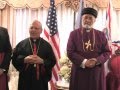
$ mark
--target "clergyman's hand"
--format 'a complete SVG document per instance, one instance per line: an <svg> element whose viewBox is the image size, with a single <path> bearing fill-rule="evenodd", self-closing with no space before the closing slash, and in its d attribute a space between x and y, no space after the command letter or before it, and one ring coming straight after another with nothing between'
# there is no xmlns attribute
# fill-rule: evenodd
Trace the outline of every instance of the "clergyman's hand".
<svg viewBox="0 0 120 90"><path fill-rule="evenodd" d="M28 55L30 56L26 56L24 59L24 63L33 64L33 55Z"/></svg>
<svg viewBox="0 0 120 90"><path fill-rule="evenodd" d="M34 64L43 64L44 62L44 60L38 56L36 55L34 55L33 58Z"/></svg>
<svg viewBox="0 0 120 90"><path fill-rule="evenodd" d="M26 57L25 56L24 63L33 64L43 64L44 62L44 60L38 56L36 55L30 55Z"/></svg>
<svg viewBox="0 0 120 90"><path fill-rule="evenodd" d="M91 68L95 67L97 61L93 59L88 59L85 64L85 67L90 68Z"/></svg>

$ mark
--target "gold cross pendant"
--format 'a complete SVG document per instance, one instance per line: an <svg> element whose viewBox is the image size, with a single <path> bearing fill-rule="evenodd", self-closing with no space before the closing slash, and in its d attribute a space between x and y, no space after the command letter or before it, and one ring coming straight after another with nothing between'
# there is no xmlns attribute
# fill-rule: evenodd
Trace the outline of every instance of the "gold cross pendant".
<svg viewBox="0 0 120 90"><path fill-rule="evenodd" d="M90 40L87 40L89 41L85 43L86 47L87 51L88 49L91 45Z"/></svg>

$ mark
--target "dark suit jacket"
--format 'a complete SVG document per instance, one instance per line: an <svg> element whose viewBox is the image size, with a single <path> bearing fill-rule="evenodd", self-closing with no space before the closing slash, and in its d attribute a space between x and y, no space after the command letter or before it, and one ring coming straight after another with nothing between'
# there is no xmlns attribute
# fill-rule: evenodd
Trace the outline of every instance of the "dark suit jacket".
<svg viewBox="0 0 120 90"><path fill-rule="evenodd" d="M0 68L6 69L6 72L8 70L10 61L11 60L11 56L12 50L9 38L8 32L6 28L2 27L0 27L0 53L4 53L4 58L2 63L0 64Z"/></svg>
<svg viewBox="0 0 120 90"><path fill-rule="evenodd" d="M6 28L2 27L0 27L0 69L4 69L4 73L0 76L0 86L3 86L1 87L0 88L0 90L9 90L8 85L8 77L7 73L9 68L11 57L12 50L10 42L8 33Z"/></svg>

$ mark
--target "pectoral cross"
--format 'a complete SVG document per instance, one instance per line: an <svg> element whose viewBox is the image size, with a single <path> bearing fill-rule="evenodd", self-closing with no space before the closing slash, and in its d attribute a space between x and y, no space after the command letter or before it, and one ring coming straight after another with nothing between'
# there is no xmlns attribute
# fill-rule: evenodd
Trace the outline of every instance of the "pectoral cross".
<svg viewBox="0 0 120 90"><path fill-rule="evenodd" d="M90 39L89 41L85 43L86 47L87 51L90 46L91 46Z"/></svg>

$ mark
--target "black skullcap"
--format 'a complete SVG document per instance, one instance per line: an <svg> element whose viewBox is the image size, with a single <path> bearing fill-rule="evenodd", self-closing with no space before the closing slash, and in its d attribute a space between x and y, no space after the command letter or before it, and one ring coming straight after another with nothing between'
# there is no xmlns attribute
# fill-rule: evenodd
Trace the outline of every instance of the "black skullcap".
<svg viewBox="0 0 120 90"><path fill-rule="evenodd" d="M88 7L86 9L85 7L82 11L82 15L86 14L90 14L94 16L96 18L98 13L95 9Z"/></svg>

